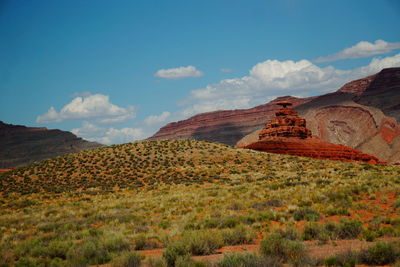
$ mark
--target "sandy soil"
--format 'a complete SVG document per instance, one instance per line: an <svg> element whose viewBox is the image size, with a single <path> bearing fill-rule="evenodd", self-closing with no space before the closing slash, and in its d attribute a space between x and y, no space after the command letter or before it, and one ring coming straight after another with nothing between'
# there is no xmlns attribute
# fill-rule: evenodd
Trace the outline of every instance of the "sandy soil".
<svg viewBox="0 0 400 267"><path fill-rule="evenodd" d="M335 255L341 252L348 250L355 250L357 251L368 247L375 244L377 242L370 242L359 240L342 240L320 245L317 241L304 241L305 244L309 250L309 254L313 257L320 258L327 258ZM192 258L196 261L203 261L214 262L219 260L223 258L224 254L231 253L241 253L252 252L257 253L259 249L259 244L251 244L247 245L227 246L220 249L216 250L216 254L201 256L193 256ZM152 249L154 250L149 250L137 251L143 255L147 258L152 257L161 257L165 249ZM396 238L380 238L376 241L391 241L396 240ZM363 265L359 265L360 267Z"/></svg>

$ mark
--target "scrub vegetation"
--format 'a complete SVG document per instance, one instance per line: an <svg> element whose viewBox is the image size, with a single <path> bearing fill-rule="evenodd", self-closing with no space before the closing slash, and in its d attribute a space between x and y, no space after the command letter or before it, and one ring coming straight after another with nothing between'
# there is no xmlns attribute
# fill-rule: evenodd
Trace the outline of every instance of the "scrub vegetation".
<svg viewBox="0 0 400 267"><path fill-rule="evenodd" d="M0 266L81 266L103 264L114 266L138 266L145 263L150 266L281 266L285 263L295 266L352 266L357 263L374 265L381 264L399 264L400 209L400 166L370 165L304 158L239 149L219 144L192 140L144 141L99 148L43 161L0 174ZM327 257L313 257L305 244L310 241L321 245L338 243L349 238L371 242L368 248ZM224 258L210 263L194 261L193 255L212 255L223 246L260 244L257 253L226 254ZM140 251L165 248L162 258L143 257Z"/></svg>

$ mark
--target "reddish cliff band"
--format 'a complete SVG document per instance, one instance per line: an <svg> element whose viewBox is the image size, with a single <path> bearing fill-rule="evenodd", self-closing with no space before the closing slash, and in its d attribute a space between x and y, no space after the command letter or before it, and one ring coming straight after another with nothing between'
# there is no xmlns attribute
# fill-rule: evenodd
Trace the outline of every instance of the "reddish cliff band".
<svg viewBox="0 0 400 267"><path fill-rule="evenodd" d="M263 129L259 133L258 141L247 144L243 144L239 143L238 146L244 148L273 153L294 155L322 159L339 160L353 162L360 162L372 164L384 164L384 162L379 161L376 157L366 154L343 145L334 144L323 141L316 137L313 137L311 131L306 126L306 120L298 116L298 113L289 107L293 104L286 101L280 101L275 103L283 107L275 113L275 118L268 122Z"/></svg>

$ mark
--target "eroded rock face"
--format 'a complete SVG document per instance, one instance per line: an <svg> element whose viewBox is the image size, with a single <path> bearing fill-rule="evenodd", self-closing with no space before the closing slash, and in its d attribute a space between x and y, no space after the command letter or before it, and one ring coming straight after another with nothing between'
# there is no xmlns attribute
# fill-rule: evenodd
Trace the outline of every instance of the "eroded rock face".
<svg viewBox="0 0 400 267"><path fill-rule="evenodd" d="M392 163L400 162L400 132L399 128L400 116L400 68L387 68L376 74L347 83L336 92L316 97L304 99L286 97L278 99L293 102L293 107L301 116L307 120L307 128L323 141L345 145L368 154L372 154L382 160ZM177 139L184 138L205 140L223 143L230 145L237 144L242 147L258 140L258 134L268 120L272 119L277 106L271 103L244 110L219 111L200 114L186 120L167 125L149 139Z"/></svg>
<svg viewBox="0 0 400 267"><path fill-rule="evenodd" d="M396 68L390 68L384 69L376 75L376 76L371 82L362 94L355 98L354 97L354 101L362 105L374 107L379 109L387 116L395 118L397 121L397 123L400 123L400 68L398 67Z"/></svg>
<svg viewBox="0 0 400 267"><path fill-rule="evenodd" d="M280 101L275 104L283 106L275 114L275 118L268 122L266 126L259 132L259 139L263 139L271 137L285 137L287 138L292 137L304 139L310 137L311 137L311 131L306 128L306 123L305 119L299 117L297 112L287 107L293 105L287 101Z"/></svg>
<svg viewBox="0 0 400 267"><path fill-rule="evenodd" d="M285 154L311 158L335 160L350 162L359 162L373 164L384 164L375 157L342 145L332 144L321 140L315 137L304 139L300 139L291 137L289 138L276 137L274 138L264 139L248 145L245 148L272 153Z"/></svg>
<svg viewBox="0 0 400 267"><path fill-rule="evenodd" d="M266 122L273 117L276 110L276 105L271 102L250 109L232 110L227 110L204 113L194 116L186 120L170 123L163 127L155 134L147 140L174 139L190 139L203 140L222 143L230 145L234 145L242 138L252 132L263 127ZM299 98L288 96L276 98L276 101L290 101L295 107L314 99L314 97L306 98Z"/></svg>
<svg viewBox="0 0 400 267"><path fill-rule="evenodd" d="M357 95L361 95L368 87L372 81L376 78L377 74L373 75L371 75L364 78L352 81L342 86L337 92L350 93Z"/></svg>
<svg viewBox="0 0 400 267"><path fill-rule="evenodd" d="M266 124L264 128L258 132L258 140L249 143L243 144L243 142L238 144L239 147L272 153L285 154L314 158L335 160L361 162L374 164L381 163L377 158L343 145L329 143L316 137L311 137L311 131L306 128L306 120L298 116L297 112L286 107L291 104L279 102L276 104L284 106L276 112L276 117ZM353 133L350 130L349 134Z"/></svg>

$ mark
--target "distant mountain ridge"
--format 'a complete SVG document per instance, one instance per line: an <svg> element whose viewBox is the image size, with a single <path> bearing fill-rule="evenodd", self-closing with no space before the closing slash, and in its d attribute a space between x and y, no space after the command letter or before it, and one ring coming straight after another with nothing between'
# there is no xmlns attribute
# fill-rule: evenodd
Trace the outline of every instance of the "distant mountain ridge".
<svg viewBox="0 0 400 267"><path fill-rule="evenodd" d="M384 161L392 163L400 161L400 68L387 68L376 74L347 83L335 92L315 97L305 98L297 98L289 96L281 97L270 102L250 109L217 111L200 114L185 120L168 124L160 129L156 134L149 138L150 140L165 139L181 139L185 138L218 142L233 145L246 136L253 133L253 138L258 135L254 132L258 130L271 119L277 107L272 103L281 100L286 100L294 103L294 108L301 116L306 118L308 124L313 134L324 140L332 143L345 145L375 156Z"/></svg>
<svg viewBox="0 0 400 267"><path fill-rule="evenodd" d="M3 169L23 165L28 163L69 153L77 152L88 149L102 146L102 145L94 142L90 142L76 136L70 132L54 129L50 130L43 127L30 127L8 124L0 121L0 169Z"/></svg>
<svg viewBox="0 0 400 267"><path fill-rule="evenodd" d="M273 116L277 106L271 102L248 109L230 110L226 110L203 113L194 116L186 120L170 123L163 127L156 133L147 140L173 139L190 139L203 140L233 145L244 136L261 127ZM305 98L298 98L290 96L282 96L275 100L284 100L292 102L294 107L312 100L315 97Z"/></svg>

